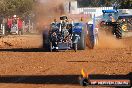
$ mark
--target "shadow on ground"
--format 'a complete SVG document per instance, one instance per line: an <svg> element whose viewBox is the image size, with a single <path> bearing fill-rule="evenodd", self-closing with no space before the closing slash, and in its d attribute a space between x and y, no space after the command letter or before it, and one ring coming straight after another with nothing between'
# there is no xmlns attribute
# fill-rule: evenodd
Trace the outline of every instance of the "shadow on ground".
<svg viewBox="0 0 132 88"><path fill-rule="evenodd" d="M15 75L17 76L11 75L1 75L0 78L0 83L8 83L23 84L54 84L69 85L78 85L79 87L79 75ZM131 81L131 85L132 83L132 73L130 73L126 75L97 75L99 74L91 75L88 77L91 79L130 79ZM120 88L119 86L118 88Z"/></svg>
<svg viewBox="0 0 132 88"><path fill-rule="evenodd" d="M78 80L79 75L37 75L39 76L35 75L30 76L28 75L29 76L25 75L27 76L19 75L15 76L7 75L5 76L1 76L0 79L0 83L15 83L30 84L67 84L72 85L79 84L79 78Z"/></svg>
<svg viewBox="0 0 132 88"><path fill-rule="evenodd" d="M10 49L0 49L0 51L13 52L49 52L49 51L43 48L12 48Z"/></svg>
<svg viewBox="0 0 132 88"><path fill-rule="evenodd" d="M43 48L13 48L9 49L0 49L1 52L50 52L50 50ZM52 52L64 52L68 50L66 50L52 50ZM73 51L74 53L74 50Z"/></svg>

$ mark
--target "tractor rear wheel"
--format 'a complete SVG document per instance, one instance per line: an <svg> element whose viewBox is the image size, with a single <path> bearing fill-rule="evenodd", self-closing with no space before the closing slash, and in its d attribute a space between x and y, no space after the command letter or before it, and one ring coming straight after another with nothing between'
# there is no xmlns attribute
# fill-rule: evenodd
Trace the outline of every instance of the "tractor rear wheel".
<svg viewBox="0 0 132 88"><path fill-rule="evenodd" d="M86 46L86 34L85 30L82 30L81 34L80 39L77 45L79 50L85 50Z"/></svg>
<svg viewBox="0 0 132 88"><path fill-rule="evenodd" d="M120 23L118 26L117 24L116 33L115 31L116 38L122 38L122 25Z"/></svg>
<svg viewBox="0 0 132 88"><path fill-rule="evenodd" d="M50 47L48 34L48 30L44 30L46 31L43 31L43 47L44 49L49 51L49 47Z"/></svg>
<svg viewBox="0 0 132 88"><path fill-rule="evenodd" d="M93 49L95 45L95 36L93 35L89 36L88 37L88 41L89 41L88 45L90 49Z"/></svg>

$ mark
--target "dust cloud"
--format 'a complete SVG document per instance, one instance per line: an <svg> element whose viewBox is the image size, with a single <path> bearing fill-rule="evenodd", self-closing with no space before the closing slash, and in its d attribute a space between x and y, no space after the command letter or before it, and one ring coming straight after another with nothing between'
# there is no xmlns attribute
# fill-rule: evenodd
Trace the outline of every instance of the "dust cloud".
<svg viewBox="0 0 132 88"><path fill-rule="evenodd" d="M64 14L65 13L64 8L64 6L65 0L38 0L38 1L35 7L36 20L37 24L37 28L38 30L42 30L48 28L49 24L53 21L53 19L57 18L55 19L59 18L59 16Z"/></svg>
<svg viewBox="0 0 132 88"><path fill-rule="evenodd" d="M66 14L64 7L64 5L67 0L38 0L38 1L35 7L36 20L37 24L37 30L42 31L45 29L49 29L49 25L53 20L53 19L57 18L55 19L59 20L59 17L64 14ZM125 45L120 39L116 39L115 36L111 35L113 34L108 34L102 31L100 31L99 36L99 43L98 48L124 48L125 46ZM80 18L79 16L78 18Z"/></svg>
<svg viewBox="0 0 132 88"><path fill-rule="evenodd" d="M123 43L122 39L117 39L116 36L115 36L110 32L108 33L105 31L100 30L99 33L99 41L98 48L125 48L126 47L124 41Z"/></svg>

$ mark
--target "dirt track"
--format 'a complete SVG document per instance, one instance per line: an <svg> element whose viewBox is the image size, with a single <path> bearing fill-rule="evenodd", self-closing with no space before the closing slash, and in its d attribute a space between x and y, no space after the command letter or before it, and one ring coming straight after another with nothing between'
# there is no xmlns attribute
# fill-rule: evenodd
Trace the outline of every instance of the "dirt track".
<svg viewBox="0 0 132 88"><path fill-rule="evenodd" d="M46 52L41 48L42 42L41 36L37 35L26 35L22 36L10 36L3 38L0 39L0 48L1 46L0 53L0 88L83 88L79 85L78 81L78 77L81 73L81 69L84 68L86 72L90 72L90 74L100 74L113 75L115 74L120 75L124 75L131 74L132 70L132 38L123 39L117 41L120 41L126 46L122 47L116 47L117 44L113 45L114 47L110 47L106 48L101 46L106 43L104 43L99 47L93 50L88 49L84 51L80 51L76 52L72 51L52 52ZM109 46L107 42L106 44Z"/></svg>

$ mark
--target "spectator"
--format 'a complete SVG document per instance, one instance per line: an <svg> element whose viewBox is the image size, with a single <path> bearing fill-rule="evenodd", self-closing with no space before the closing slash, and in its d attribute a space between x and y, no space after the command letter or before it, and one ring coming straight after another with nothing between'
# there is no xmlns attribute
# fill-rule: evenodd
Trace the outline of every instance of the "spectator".
<svg viewBox="0 0 132 88"><path fill-rule="evenodd" d="M21 19L19 17L17 21L18 23L18 29L21 30L22 29L22 25L23 23Z"/></svg>

